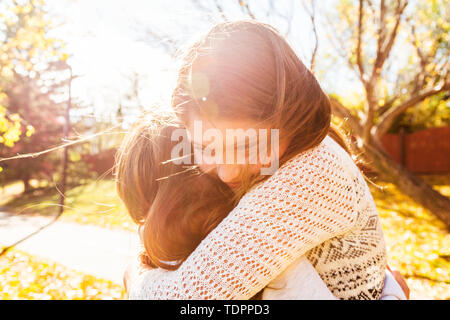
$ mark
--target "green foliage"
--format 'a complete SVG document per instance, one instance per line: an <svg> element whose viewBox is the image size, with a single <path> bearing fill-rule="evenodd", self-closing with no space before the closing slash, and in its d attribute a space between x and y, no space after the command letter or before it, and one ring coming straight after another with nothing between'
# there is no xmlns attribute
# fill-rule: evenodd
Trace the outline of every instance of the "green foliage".
<svg viewBox="0 0 450 320"><path fill-rule="evenodd" d="M426 99L416 107L405 111L404 113L397 118L390 130L391 133L395 133L399 131L399 128L404 128L409 133L429 128L450 126L450 102L446 93L442 93Z"/></svg>

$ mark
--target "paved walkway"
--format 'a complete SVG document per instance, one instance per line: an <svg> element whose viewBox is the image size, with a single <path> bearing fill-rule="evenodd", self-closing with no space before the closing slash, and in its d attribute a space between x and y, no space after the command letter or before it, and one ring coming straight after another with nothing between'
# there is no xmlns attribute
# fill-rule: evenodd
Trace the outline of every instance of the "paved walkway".
<svg viewBox="0 0 450 320"><path fill-rule="evenodd" d="M47 228L17 246L17 248L31 254L49 259L62 264L70 268L105 279L111 280L122 285L122 278L126 265L131 257L135 257L138 250L138 238L136 233L118 230L110 230L98 227L57 221ZM0 211L0 243L1 247L12 244L52 220L41 217L20 216L13 215Z"/></svg>

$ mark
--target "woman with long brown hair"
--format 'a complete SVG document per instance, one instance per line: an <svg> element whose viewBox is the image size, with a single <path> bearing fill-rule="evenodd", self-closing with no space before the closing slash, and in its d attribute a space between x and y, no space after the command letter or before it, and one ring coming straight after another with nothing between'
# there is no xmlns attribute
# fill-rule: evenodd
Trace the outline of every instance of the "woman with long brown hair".
<svg viewBox="0 0 450 320"><path fill-rule="evenodd" d="M186 53L173 98L174 110L187 129L192 143L199 149L208 148L196 133L196 124L202 123L202 131L213 130L226 135L227 130L240 129L246 132L252 129L265 130L279 134L279 140L275 139L278 150L271 148L270 162L198 164L202 170L228 184L234 191L239 203L203 240L175 271L163 272L159 268L146 271L133 282L129 290L131 298L186 299L248 299L256 294L299 258L305 255L333 294L340 299L380 299L385 278L386 254L382 231L373 199L362 175L350 155L344 139L330 125L331 111L330 102L315 78L296 55L281 35L271 26L251 21L239 21L217 25ZM260 175L261 169L279 161L280 167L272 175ZM233 141L232 146L225 144L227 152L236 148Z"/></svg>

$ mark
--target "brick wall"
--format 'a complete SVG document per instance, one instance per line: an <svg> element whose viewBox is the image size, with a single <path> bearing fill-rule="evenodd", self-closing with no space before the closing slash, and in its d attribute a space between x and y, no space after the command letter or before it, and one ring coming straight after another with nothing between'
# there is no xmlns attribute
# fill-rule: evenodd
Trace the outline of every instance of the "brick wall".
<svg viewBox="0 0 450 320"><path fill-rule="evenodd" d="M412 172L424 174L431 174L450 173L450 127L443 127L441 128L434 128L423 130L410 134L387 134L383 137L382 142L388 153L394 160L404 165Z"/></svg>

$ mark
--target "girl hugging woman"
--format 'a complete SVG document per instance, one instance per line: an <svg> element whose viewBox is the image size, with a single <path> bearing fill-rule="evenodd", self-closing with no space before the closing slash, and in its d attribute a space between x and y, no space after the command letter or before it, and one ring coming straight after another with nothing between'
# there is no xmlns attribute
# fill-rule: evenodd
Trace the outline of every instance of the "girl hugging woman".
<svg viewBox="0 0 450 320"><path fill-rule="evenodd" d="M153 121L154 129L145 123L124 141L117 158L117 190L134 220L141 225L141 236L146 253L141 256L148 268L141 268L139 276L129 280L128 289L131 299L247 299L255 297L271 298L269 288L274 284L298 289L301 284L292 284L294 274L308 273L320 292L329 291L338 299L380 299L385 281L386 267L386 251L379 219L374 202L364 178L353 160L342 136L330 125L331 109L329 100L314 77L279 33L268 25L250 20L218 24L190 48L184 58L172 99L172 103L178 122L187 130L190 141L196 150L209 149L208 141L198 140L195 124L201 122L203 131L213 129L225 136L228 129L279 131L278 150L271 149L269 162L199 164L195 166L175 165L171 154L173 126L164 127ZM280 166L272 175L260 175L261 169L271 166L276 161ZM237 146L227 140L222 150L237 150ZM244 145L246 155L252 146Z"/></svg>

